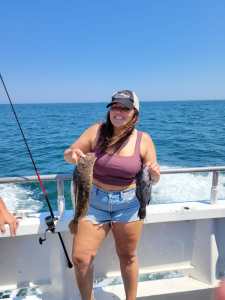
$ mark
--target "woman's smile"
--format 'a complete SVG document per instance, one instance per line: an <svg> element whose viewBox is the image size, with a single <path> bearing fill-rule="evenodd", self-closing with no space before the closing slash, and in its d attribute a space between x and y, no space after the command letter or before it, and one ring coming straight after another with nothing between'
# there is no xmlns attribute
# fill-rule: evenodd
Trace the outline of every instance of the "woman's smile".
<svg viewBox="0 0 225 300"><path fill-rule="evenodd" d="M110 110L110 119L114 127L120 127L124 126L132 119L133 115L133 109L128 109L125 107L121 105L116 105L118 104L114 105L113 105Z"/></svg>
<svg viewBox="0 0 225 300"><path fill-rule="evenodd" d="M110 114L110 119L113 125L113 126L117 127L121 127L127 124L130 119L131 118L126 117L128 116L125 117L121 115L115 114L117 115Z"/></svg>
<svg viewBox="0 0 225 300"><path fill-rule="evenodd" d="M117 115L113 117L117 120L122 120L124 118L121 116Z"/></svg>

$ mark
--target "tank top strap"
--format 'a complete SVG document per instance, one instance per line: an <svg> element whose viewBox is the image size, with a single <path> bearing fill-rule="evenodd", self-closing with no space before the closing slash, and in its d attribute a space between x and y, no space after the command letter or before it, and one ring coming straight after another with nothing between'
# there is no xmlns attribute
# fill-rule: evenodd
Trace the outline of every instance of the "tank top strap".
<svg viewBox="0 0 225 300"><path fill-rule="evenodd" d="M135 148L135 156L139 156L140 154L140 147L142 135L142 131L137 131L137 136Z"/></svg>

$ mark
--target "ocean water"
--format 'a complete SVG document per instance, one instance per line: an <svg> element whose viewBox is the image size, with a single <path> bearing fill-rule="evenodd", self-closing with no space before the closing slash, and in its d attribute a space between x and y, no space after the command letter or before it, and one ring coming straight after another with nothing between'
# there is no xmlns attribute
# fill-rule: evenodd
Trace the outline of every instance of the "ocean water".
<svg viewBox="0 0 225 300"><path fill-rule="evenodd" d="M216 166L225 166L225 101L169 101L167 102L142 102L141 107L140 120L138 124L138 129L148 132L151 136L155 144L159 162L162 168ZM74 167L63 160L63 152L86 128L95 122L104 120L106 115L105 103L74 103L72 104L16 104L15 108L38 168L41 174L72 173ZM34 170L23 141L10 106L1 104L0 109L0 177L35 175ZM211 174L185 174L165 175L161 177L160 183L154 186L152 203L162 203L186 201L209 201L211 184L212 179ZM32 210L46 210L46 206L38 184L0 184L0 195L5 199L8 206L11 210L25 209ZM56 183L45 183L53 208L56 208ZM224 199L225 191L225 174L221 173L219 180L219 199ZM65 190L66 198L66 209L72 208L70 193L70 183L66 182Z"/></svg>

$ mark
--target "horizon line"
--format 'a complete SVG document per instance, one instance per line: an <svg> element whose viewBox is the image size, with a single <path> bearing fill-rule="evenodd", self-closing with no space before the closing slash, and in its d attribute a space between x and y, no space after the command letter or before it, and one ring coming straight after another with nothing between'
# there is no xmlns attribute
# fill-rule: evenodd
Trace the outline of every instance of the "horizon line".
<svg viewBox="0 0 225 300"><path fill-rule="evenodd" d="M57 101L53 100L54 101L48 100L45 103L44 100L35 100L31 102L20 102L20 100L15 101L17 102L14 101L14 104L78 104L101 103L108 103L108 101L103 100L105 101L97 100L99 101L91 100L81 100L75 101L77 100L69 101L67 100L63 102L61 100ZM216 99L172 99L154 100L142 100L140 101L141 103L146 102L185 102L210 101L225 101L225 98L218 98ZM0 105L7 105L10 103L0 103Z"/></svg>

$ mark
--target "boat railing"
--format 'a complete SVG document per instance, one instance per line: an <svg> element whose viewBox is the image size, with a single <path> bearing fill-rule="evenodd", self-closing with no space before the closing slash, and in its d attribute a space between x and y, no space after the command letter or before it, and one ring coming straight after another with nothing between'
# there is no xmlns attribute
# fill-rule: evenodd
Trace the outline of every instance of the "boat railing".
<svg viewBox="0 0 225 300"><path fill-rule="evenodd" d="M201 167L187 168L161 169L161 175L189 173L212 173L212 180L210 196L210 203L213 204L217 203L218 188L219 176L220 172L225 172L225 166L213 166L209 167ZM65 210L64 182L72 179L72 174L54 174L50 175L40 175L42 181L56 181L57 187L57 206L59 218L62 216ZM0 177L0 184L17 183L23 184L24 183L38 182L37 176L21 176L17 177Z"/></svg>

